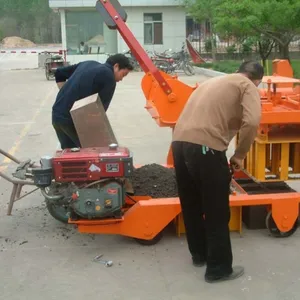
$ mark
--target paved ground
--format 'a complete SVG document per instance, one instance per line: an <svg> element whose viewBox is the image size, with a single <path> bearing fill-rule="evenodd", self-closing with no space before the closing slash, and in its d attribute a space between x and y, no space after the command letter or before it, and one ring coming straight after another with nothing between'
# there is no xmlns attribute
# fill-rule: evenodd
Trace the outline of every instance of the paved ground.
<svg viewBox="0 0 300 300"><path fill-rule="evenodd" d="M244 265L247 273L239 280L213 285L206 284L203 279L205 268L195 268L191 264L184 236L178 238L170 231L159 244L149 247L143 247L130 239L118 236L90 235L79 234L70 226L63 225L48 215L39 192L34 194L15 204L13 216L6 216L7 203L11 186L0 178L0 276L1 280L0 299L18 300L23 299L78 299L87 298L145 300L192 300L196 299L217 300L241 300L239 299L286 300L299 299L300 287L299 262L300 230L288 239L276 239L269 237L265 230L251 231L245 229L243 238L232 232L232 240L235 263ZM29 71L0 71L0 131L1 147L21 158L31 157L37 160L42 155L51 154L56 150L57 140L50 124L50 112L57 90L53 81L46 81L43 70ZM127 145L134 153L135 163L142 164L154 162L164 163L170 140L170 130L157 127L144 108L144 100L140 86L141 74L132 74L119 85L108 114L118 139L122 143ZM114 265L111 269L91 261L97 254L104 254L106 258L114 261ZM189 84L204 80L200 75L194 78L182 77ZM0 160L0 169L8 172L13 168L4 161Z"/></svg>

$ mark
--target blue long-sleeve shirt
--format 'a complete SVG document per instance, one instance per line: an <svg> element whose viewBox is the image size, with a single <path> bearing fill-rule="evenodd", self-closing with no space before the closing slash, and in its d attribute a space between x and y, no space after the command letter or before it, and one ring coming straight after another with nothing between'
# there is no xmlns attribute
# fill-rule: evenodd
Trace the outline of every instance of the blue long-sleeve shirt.
<svg viewBox="0 0 300 300"><path fill-rule="evenodd" d="M52 122L62 122L67 123L72 122L70 111L74 103L79 100L97 93L102 101L105 111L108 109L110 103L114 93L116 85L116 81L114 76L113 67L106 63L102 64L96 61L84 61L74 65L58 68L55 73L55 78L56 82L65 82L64 86L59 91L55 102L52 108Z"/></svg>

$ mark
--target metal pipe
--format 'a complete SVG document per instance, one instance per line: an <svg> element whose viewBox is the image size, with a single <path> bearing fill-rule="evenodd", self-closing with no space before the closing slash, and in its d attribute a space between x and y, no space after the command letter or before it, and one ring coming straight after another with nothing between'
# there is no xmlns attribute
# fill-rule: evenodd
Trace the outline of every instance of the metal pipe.
<svg viewBox="0 0 300 300"><path fill-rule="evenodd" d="M48 195L46 191L45 192L45 188L41 188L41 192L44 197L48 200L53 201L58 201L63 199L65 197L62 195L54 195L52 196Z"/></svg>
<svg viewBox="0 0 300 300"><path fill-rule="evenodd" d="M17 184L14 184L13 187L11 194L9 203L7 213L7 215L11 215L12 210L14 202L15 202L16 194L18 186Z"/></svg>
<svg viewBox="0 0 300 300"><path fill-rule="evenodd" d="M18 184L16 194L16 199L20 197L21 191L23 186L24 185Z"/></svg>
<svg viewBox="0 0 300 300"><path fill-rule="evenodd" d="M5 151L1 149L0 148L0 153L8 158L13 161L17 163L18 164L21 162L16 158Z"/></svg>
<svg viewBox="0 0 300 300"><path fill-rule="evenodd" d="M89 184L82 186L85 188L95 185L102 182L109 181L112 179L100 179L100 180L93 182Z"/></svg>
<svg viewBox="0 0 300 300"><path fill-rule="evenodd" d="M32 181L30 181L22 180L14 179L6 175L2 172L0 172L0 177L2 177L6 180L14 184L29 185L34 185L36 184Z"/></svg>
<svg viewBox="0 0 300 300"><path fill-rule="evenodd" d="M20 200L24 198L25 197L26 197L31 194L40 189L39 187L38 187L34 189L28 192L27 192L23 195L18 198L15 199L15 202Z"/></svg>

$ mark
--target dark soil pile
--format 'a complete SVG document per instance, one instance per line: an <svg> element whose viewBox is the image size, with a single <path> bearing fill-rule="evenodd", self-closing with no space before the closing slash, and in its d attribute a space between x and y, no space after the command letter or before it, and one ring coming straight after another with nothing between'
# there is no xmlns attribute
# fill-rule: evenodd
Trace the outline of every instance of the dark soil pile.
<svg viewBox="0 0 300 300"><path fill-rule="evenodd" d="M149 164L139 168L133 170L133 175L131 180L134 190L134 195L139 196L150 196L153 198L165 198L176 197L178 196L176 180L174 169L167 168L162 166L158 164Z"/></svg>

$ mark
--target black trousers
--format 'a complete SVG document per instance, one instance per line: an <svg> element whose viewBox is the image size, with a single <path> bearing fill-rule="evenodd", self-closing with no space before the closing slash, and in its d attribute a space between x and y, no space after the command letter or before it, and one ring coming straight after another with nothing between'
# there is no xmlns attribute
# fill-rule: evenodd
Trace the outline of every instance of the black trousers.
<svg viewBox="0 0 300 300"><path fill-rule="evenodd" d="M72 122L68 122L64 123L53 122L52 124L56 132L58 138L61 145L61 149L82 147L81 146L77 132L73 123Z"/></svg>
<svg viewBox="0 0 300 300"><path fill-rule="evenodd" d="M232 273L232 253L229 228L230 214L229 199L231 175L225 152L221 152L194 144L185 142L172 142L172 148L179 195L186 232L187 239L189 250L192 256L196 256L207 262L206 276L213 277L218 277Z"/></svg>

